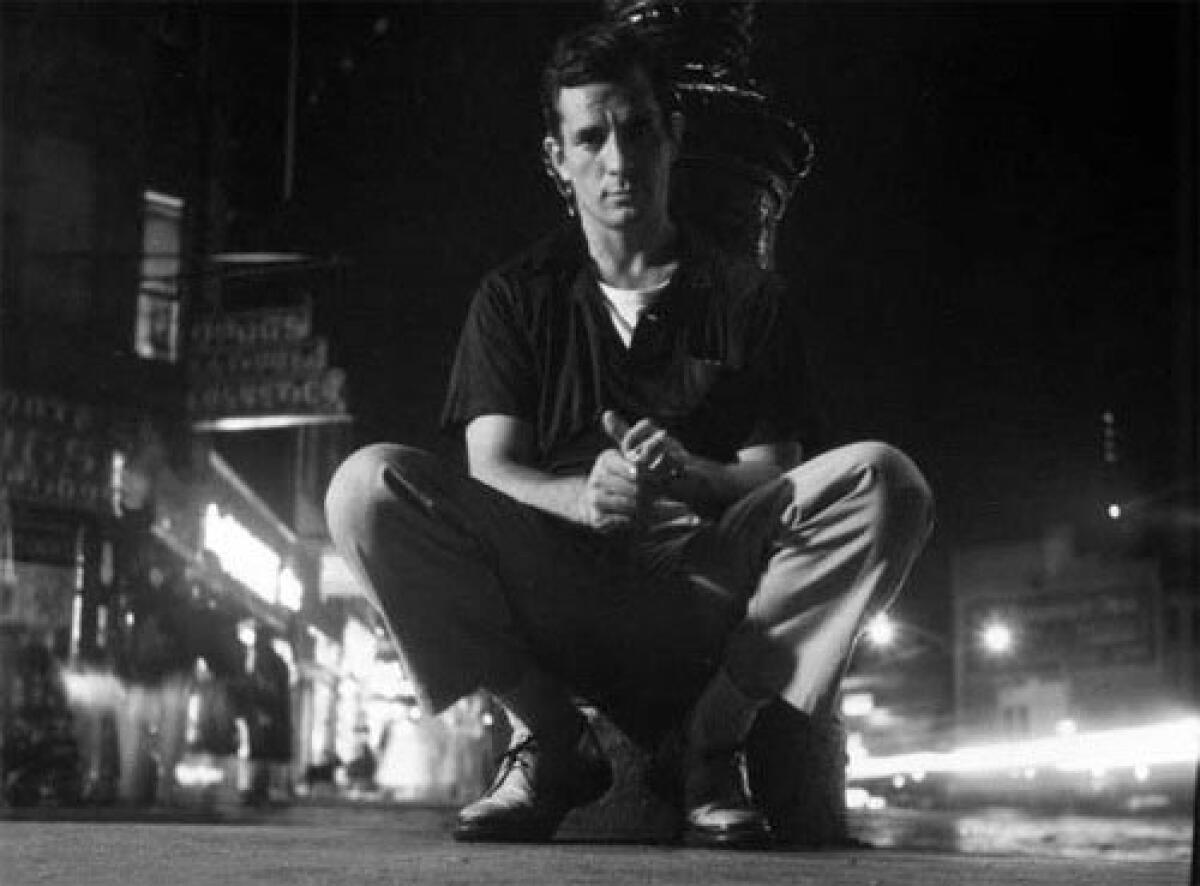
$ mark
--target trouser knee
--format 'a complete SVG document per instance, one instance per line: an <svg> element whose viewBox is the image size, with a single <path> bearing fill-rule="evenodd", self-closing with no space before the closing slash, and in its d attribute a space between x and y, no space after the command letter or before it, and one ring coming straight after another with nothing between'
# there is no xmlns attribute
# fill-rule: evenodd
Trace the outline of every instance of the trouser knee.
<svg viewBox="0 0 1200 886"><path fill-rule="evenodd" d="M867 529L878 544L888 547L921 549L932 528L934 513L933 497L927 482L919 469L907 455L894 446L879 441L866 441L849 444L832 451L824 456L835 460L849 482L844 487L858 504Z"/></svg>
<svg viewBox="0 0 1200 886"><path fill-rule="evenodd" d="M413 490L419 490L430 472L436 470L437 458L422 450L401 444L375 443L364 447L351 454L334 473L325 495L325 512L331 536L338 543L358 535L374 523L380 507L394 499L394 481L398 478L401 484Z"/></svg>

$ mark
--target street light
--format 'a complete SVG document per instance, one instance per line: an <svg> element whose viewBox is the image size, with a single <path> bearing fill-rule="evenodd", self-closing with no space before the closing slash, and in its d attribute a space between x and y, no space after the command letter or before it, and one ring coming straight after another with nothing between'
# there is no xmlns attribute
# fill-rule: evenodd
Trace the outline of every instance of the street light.
<svg viewBox="0 0 1200 886"><path fill-rule="evenodd" d="M887 614L881 612L870 621L867 628L867 638L876 648L888 648L896 639L896 626Z"/></svg>
<svg viewBox="0 0 1200 886"><path fill-rule="evenodd" d="M1006 655L1011 652L1014 646L1014 636L1011 628L1002 622L992 622L984 627L981 635L982 643L987 652L997 655Z"/></svg>
<svg viewBox="0 0 1200 886"><path fill-rule="evenodd" d="M884 611L874 616L867 624L864 631L867 641L877 650L893 650L908 655L914 654L932 648L945 655L953 655L952 642L949 637L921 626L910 621L897 621Z"/></svg>
<svg viewBox="0 0 1200 886"><path fill-rule="evenodd" d="M910 635L923 645L930 645L947 654L952 654L952 644L949 638L909 622L899 623L882 611L867 623L864 634L868 642L877 650L890 650L898 647L902 638ZM985 652L997 656L1007 656L1015 650L1016 636L1012 627L1003 621L995 619L985 624L977 636L979 644Z"/></svg>

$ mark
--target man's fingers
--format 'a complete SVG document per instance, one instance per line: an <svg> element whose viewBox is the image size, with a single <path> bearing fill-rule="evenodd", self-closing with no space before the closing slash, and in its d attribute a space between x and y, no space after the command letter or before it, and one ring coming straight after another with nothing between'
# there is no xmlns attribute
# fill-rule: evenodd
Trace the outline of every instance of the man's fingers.
<svg viewBox="0 0 1200 886"><path fill-rule="evenodd" d="M614 411L609 410L602 414L601 421L606 434L619 446L621 454L627 458L636 459L645 455L647 447L655 445L666 438L666 432L653 420L645 418L639 420L631 426Z"/></svg>
<svg viewBox="0 0 1200 886"><path fill-rule="evenodd" d="M621 445L629 430L629 425L619 414L612 410L606 410L601 417L601 423L605 432L615 444Z"/></svg>
<svg viewBox="0 0 1200 886"><path fill-rule="evenodd" d="M645 469L652 473L656 472L663 467L667 460L667 452L663 449L659 449L654 453L653 457L646 460L645 465Z"/></svg>
<svg viewBox="0 0 1200 886"><path fill-rule="evenodd" d="M628 429L626 434L621 443L622 450L628 457L632 457L636 451L645 446L651 438L660 433L664 433L658 424L650 419L641 419Z"/></svg>
<svg viewBox="0 0 1200 886"><path fill-rule="evenodd" d="M599 511L609 514L633 515L637 510L637 497L611 491L604 491L596 498L596 506Z"/></svg>
<svg viewBox="0 0 1200 886"><path fill-rule="evenodd" d="M592 524L598 528L603 520L609 516L632 517L638 512L639 486L637 468L627 460L614 448L601 453L588 480L586 493L588 510L593 514Z"/></svg>
<svg viewBox="0 0 1200 886"><path fill-rule="evenodd" d="M665 455L665 443L667 439L667 432L659 428L629 451L629 455L634 464L645 465L653 461L660 461Z"/></svg>
<svg viewBox="0 0 1200 886"><path fill-rule="evenodd" d="M594 525L595 529L601 532L605 532L614 531L629 526L633 521L631 516L621 515L602 514L597 519Z"/></svg>
<svg viewBox="0 0 1200 886"><path fill-rule="evenodd" d="M638 483L623 475L614 475L600 478L593 484L596 496L608 499L622 498L631 500L636 499L638 492Z"/></svg>
<svg viewBox="0 0 1200 886"><path fill-rule="evenodd" d="M637 496L609 489L598 488L591 491L589 508L592 514L591 523L595 529L612 529L632 523L638 511Z"/></svg>
<svg viewBox="0 0 1200 886"><path fill-rule="evenodd" d="M636 479L637 474L636 467L617 450L606 450L600 456L593 471L593 476L597 479L604 477L618 478L632 481Z"/></svg>

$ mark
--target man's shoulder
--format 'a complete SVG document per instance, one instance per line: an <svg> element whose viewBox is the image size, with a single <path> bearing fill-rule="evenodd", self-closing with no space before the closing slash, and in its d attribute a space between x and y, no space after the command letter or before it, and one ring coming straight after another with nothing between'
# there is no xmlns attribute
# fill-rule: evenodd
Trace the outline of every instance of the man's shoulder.
<svg viewBox="0 0 1200 886"><path fill-rule="evenodd" d="M555 281L563 276L576 274L586 260L586 253L577 225L563 225L547 234L496 267L484 277L485 283L501 284L510 291L519 292L537 288L537 284Z"/></svg>

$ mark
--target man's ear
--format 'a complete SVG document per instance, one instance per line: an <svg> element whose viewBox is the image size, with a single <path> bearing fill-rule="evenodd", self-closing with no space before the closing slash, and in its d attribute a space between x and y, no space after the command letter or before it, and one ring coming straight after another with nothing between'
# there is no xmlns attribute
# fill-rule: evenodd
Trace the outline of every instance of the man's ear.
<svg viewBox="0 0 1200 886"><path fill-rule="evenodd" d="M559 141L552 136L546 135L542 141L543 160L548 172L561 181L566 180L561 170L563 163L563 149Z"/></svg>

